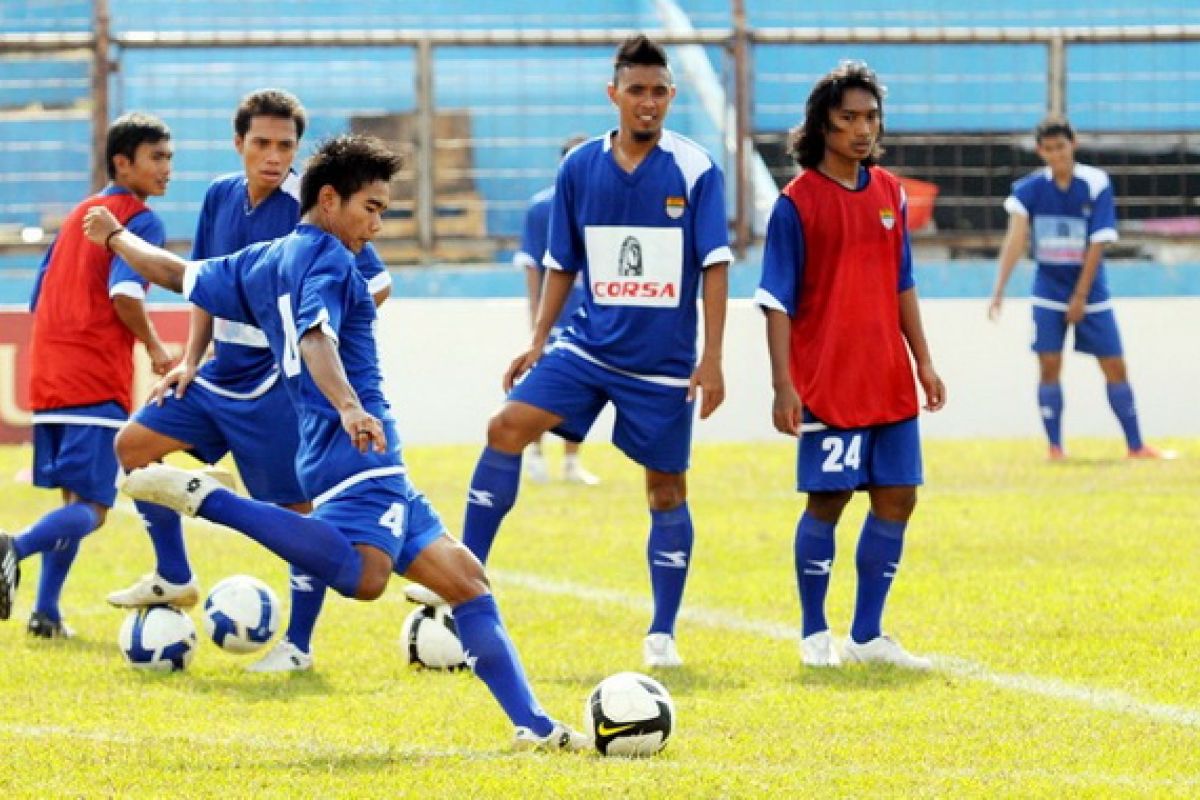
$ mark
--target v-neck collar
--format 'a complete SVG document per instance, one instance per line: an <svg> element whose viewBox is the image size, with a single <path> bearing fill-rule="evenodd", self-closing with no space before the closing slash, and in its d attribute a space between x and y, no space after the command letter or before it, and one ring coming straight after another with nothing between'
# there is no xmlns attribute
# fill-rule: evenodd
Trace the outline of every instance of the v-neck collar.
<svg viewBox="0 0 1200 800"><path fill-rule="evenodd" d="M618 134L618 129L612 129L604 137L603 150L612 169L627 183L634 184L638 183L645 172L648 162L656 158L659 151L664 149L663 144L667 135L667 131L663 130L658 142L651 148L634 169L633 172L628 172L617 162L613 145L613 139Z"/></svg>

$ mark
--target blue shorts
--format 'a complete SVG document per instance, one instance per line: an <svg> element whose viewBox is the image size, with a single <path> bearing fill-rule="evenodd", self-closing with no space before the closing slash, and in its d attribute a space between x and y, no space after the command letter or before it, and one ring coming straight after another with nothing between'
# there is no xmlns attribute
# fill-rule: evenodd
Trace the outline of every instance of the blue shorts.
<svg viewBox="0 0 1200 800"><path fill-rule="evenodd" d="M132 419L153 431L189 444L191 455L208 464L217 463L227 452L232 454L242 480L250 496L261 501L278 504L304 503L309 499L300 484L295 472L295 456L299 447L299 425L296 413L281 379L261 395L247 399L225 397L193 380L182 397L168 394L162 405L150 404L138 411Z"/></svg>
<svg viewBox="0 0 1200 800"><path fill-rule="evenodd" d="M116 498L119 467L114 448L114 438L123 423L119 420L106 421L102 424L66 422L38 422L36 415L33 427L33 484L38 487L68 489L85 500L111 508ZM74 415L39 412L39 414L65 418Z"/></svg>
<svg viewBox="0 0 1200 800"><path fill-rule="evenodd" d="M1032 309L1034 328L1034 340L1031 349L1037 353L1055 353L1062 352L1068 327L1074 327L1074 349L1079 352L1091 354L1099 358L1121 356L1123 352L1121 340L1114 313L1111 308L1086 313L1081 321L1073 326L1067 324L1065 311L1034 305Z"/></svg>
<svg viewBox="0 0 1200 800"><path fill-rule="evenodd" d="M368 545L387 553L393 561L395 573L404 574L420 552L446 532L441 519L426 497L412 485L404 474L367 479L354 485L315 508L310 515L333 525L354 545Z"/></svg>
<svg viewBox="0 0 1200 800"><path fill-rule="evenodd" d="M825 426L805 411L805 430L800 436L798 450L797 481L798 490L804 492L847 491L880 486L917 486L924 483L918 418L914 418L890 424L850 429L841 429Z"/></svg>
<svg viewBox="0 0 1200 800"><path fill-rule="evenodd" d="M612 442L634 461L651 470L672 474L686 472L689 464L695 401L687 401L687 387L664 386L606 369L560 347L544 355L508 396L509 400L529 404L563 418L553 432L570 441L581 442L607 402L613 403L616 413Z"/></svg>

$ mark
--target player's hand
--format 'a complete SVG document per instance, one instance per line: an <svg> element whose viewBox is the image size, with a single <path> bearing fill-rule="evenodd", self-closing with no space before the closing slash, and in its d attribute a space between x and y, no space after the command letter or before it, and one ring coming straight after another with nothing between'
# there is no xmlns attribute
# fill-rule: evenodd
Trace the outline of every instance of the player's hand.
<svg viewBox="0 0 1200 800"><path fill-rule="evenodd" d="M159 406L163 404L167 395L173 392L177 398L182 398L196 374L196 367L185 360L168 371L152 388L147 403L152 403Z"/></svg>
<svg viewBox="0 0 1200 800"><path fill-rule="evenodd" d="M994 294L990 301L987 312L988 318L990 321L994 322L998 321L1001 315L1003 300L1002 296Z"/></svg>
<svg viewBox="0 0 1200 800"><path fill-rule="evenodd" d="M155 375L164 376L174 363L175 359L163 346L160 342L154 342L146 346L147 351L151 361L151 368Z"/></svg>
<svg viewBox="0 0 1200 800"><path fill-rule="evenodd" d="M793 436L799 436L803 414L803 407L798 394L789 382L786 386L776 387L772 410L773 423L777 431Z"/></svg>
<svg viewBox="0 0 1200 800"><path fill-rule="evenodd" d="M1065 315L1065 319L1068 324L1077 324L1084 318L1085 312L1086 298L1072 295L1068 303Z"/></svg>
<svg viewBox="0 0 1200 800"><path fill-rule="evenodd" d="M516 357L510 364L503 376L503 388L506 393L510 392L517 381L535 365L542 355L544 347L536 344Z"/></svg>
<svg viewBox="0 0 1200 800"><path fill-rule="evenodd" d="M917 376L925 395L926 403L924 407L927 411L936 412L944 407L946 399L946 390L943 382L936 372L931 364L917 365Z"/></svg>
<svg viewBox="0 0 1200 800"><path fill-rule="evenodd" d="M723 372L720 361L716 359L702 358L690 379L686 401L691 402L695 399L698 390L701 395L700 419L707 419L722 403L725 398L725 390Z"/></svg>
<svg viewBox="0 0 1200 800"><path fill-rule="evenodd" d="M373 450L377 453L384 453L387 448L387 441L381 422L360 407L341 412L341 421L352 442L359 452L365 454Z"/></svg>
<svg viewBox="0 0 1200 800"><path fill-rule="evenodd" d="M97 205L88 210L84 217L83 224L84 232L88 239L103 248L109 235L122 227L117 219L106 207Z"/></svg>

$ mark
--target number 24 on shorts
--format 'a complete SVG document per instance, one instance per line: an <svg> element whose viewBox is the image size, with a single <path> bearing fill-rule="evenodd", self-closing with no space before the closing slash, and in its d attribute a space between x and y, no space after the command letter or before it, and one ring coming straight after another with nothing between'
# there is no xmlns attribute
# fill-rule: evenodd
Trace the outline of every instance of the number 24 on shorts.
<svg viewBox="0 0 1200 800"><path fill-rule="evenodd" d="M842 473L847 468L855 470L860 468L862 434L856 434L849 438L848 442L837 436L827 436L822 440L821 449L828 453L822 465L822 471Z"/></svg>

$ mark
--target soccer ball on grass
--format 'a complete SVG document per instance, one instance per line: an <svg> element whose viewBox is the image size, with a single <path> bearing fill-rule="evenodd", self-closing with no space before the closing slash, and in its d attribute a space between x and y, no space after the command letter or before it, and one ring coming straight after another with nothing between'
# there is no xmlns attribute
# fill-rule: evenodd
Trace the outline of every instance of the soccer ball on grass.
<svg viewBox="0 0 1200 800"><path fill-rule="evenodd" d="M137 609L128 614L119 631L118 642L124 657L134 668L162 671L174 671L186 669L194 656L197 644L197 633L194 623L184 612L169 606L161 605Z"/></svg>
<svg viewBox="0 0 1200 800"><path fill-rule="evenodd" d="M274 591L259 579L246 575L235 575L222 580L213 587L204 604L204 627L209 637L223 649L236 653L249 653L259 649L272 639L280 625L280 603Z"/></svg>
<svg viewBox="0 0 1200 800"><path fill-rule="evenodd" d="M458 636L456 623L449 607L443 606L422 606L415 609L406 617L402 626L400 644L409 665L432 669L456 670L467 668L466 656Z"/></svg>
<svg viewBox="0 0 1200 800"><path fill-rule="evenodd" d="M584 709L584 731L592 735L597 750L604 755L636 757L654 755L664 747L673 730L675 719L675 709L672 699L663 685L649 676L635 672L622 672L607 677L596 686L588 696Z"/></svg>

